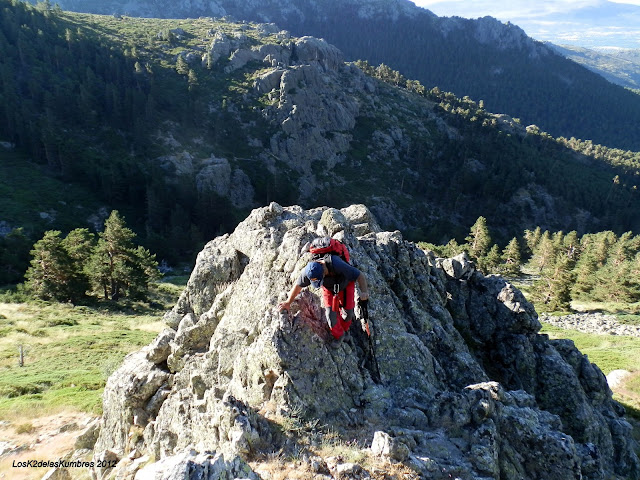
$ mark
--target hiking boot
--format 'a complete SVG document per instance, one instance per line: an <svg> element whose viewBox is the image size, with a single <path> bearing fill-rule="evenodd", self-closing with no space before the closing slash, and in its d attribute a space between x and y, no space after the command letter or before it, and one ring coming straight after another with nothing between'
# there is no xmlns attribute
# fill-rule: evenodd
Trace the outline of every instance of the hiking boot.
<svg viewBox="0 0 640 480"><path fill-rule="evenodd" d="M328 343L328 346L333 349L338 349L342 345L344 337L344 335L337 339L336 340L333 336L331 339Z"/></svg>

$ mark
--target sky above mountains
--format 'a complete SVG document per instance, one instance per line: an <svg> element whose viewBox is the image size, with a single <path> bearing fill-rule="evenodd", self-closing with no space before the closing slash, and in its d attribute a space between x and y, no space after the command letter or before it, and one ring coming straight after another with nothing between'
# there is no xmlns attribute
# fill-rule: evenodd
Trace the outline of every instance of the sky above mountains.
<svg viewBox="0 0 640 480"><path fill-rule="evenodd" d="M419 6L427 8L439 16L458 16L466 18L476 18L489 15L505 22L509 21L521 27L530 36L538 40L562 44L576 45L589 48L599 47L628 48L640 49L640 0L622 0L616 3L604 0L540 0L533 2L526 0L508 0L504 2L496 2L492 0L411 0Z"/></svg>

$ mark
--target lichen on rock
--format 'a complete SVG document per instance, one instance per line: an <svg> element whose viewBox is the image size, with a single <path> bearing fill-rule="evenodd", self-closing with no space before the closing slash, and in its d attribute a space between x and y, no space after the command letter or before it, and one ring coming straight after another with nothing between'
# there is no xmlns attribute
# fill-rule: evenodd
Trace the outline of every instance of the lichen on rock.
<svg viewBox="0 0 640 480"><path fill-rule="evenodd" d="M169 326L150 346L126 358L123 366L110 377L104 395L104 413L95 455L108 449L123 458L134 449L158 460L216 452L226 458L255 458L260 454L285 448L290 441L275 416L293 417L340 431L357 432L377 453L405 463L426 478L439 478L564 479L640 478L640 468L624 413L612 398L604 375L569 342L553 341L541 334L536 312L520 292L500 277L480 275L465 257L444 261L404 240L400 232L383 232L367 207L356 205L344 209L285 207L274 203L251 213L232 233L212 240L199 255L188 285L174 308L165 317ZM330 349L317 291L304 290L286 316L276 309L310 258L300 253L302 246L317 235L332 235L347 244L354 264L366 275L369 285L372 338L381 378L375 374L368 339L356 321L351 330L352 339Z"/></svg>

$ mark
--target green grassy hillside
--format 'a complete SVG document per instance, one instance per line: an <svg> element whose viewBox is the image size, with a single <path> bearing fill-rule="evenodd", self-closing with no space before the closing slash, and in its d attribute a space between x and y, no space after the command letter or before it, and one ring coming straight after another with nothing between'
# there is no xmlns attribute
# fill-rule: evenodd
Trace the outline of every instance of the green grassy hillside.
<svg viewBox="0 0 640 480"><path fill-rule="evenodd" d="M174 304L186 280L179 279L170 283L166 282L155 285L152 292L153 300L151 304L131 303L118 307L106 303L92 306L74 306L69 304L27 303L0 303L0 418L34 414L47 415L60 410L70 409L100 414L102 406L101 394L107 378L120 364L125 355L148 344L164 326L162 314ZM23 366L19 365L21 348L23 353Z"/></svg>

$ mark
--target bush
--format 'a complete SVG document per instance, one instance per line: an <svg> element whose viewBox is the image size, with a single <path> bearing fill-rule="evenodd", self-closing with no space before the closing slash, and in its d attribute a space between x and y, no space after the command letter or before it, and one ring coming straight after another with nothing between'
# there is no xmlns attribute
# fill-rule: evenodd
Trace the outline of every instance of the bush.
<svg viewBox="0 0 640 480"><path fill-rule="evenodd" d="M35 431L35 427L30 423L24 423L26 424L21 424L16 426L14 431L18 434L29 434L34 432Z"/></svg>
<svg viewBox="0 0 640 480"><path fill-rule="evenodd" d="M67 318L57 318L47 322L47 326L51 327L62 326L73 326L78 325L78 323L75 319Z"/></svg>

